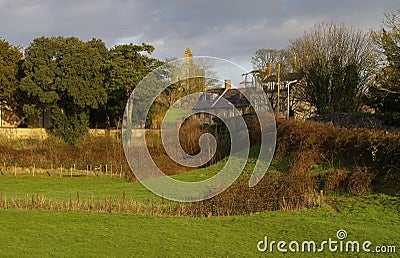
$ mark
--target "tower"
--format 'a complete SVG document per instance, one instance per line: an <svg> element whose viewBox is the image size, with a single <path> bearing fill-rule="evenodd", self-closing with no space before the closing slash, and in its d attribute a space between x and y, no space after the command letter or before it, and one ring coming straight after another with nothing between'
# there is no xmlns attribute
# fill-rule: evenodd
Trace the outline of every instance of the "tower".
<svg viewBox="0 0 400 258"><path fill-rule="evenodd" d="M183 58L191 58L192 60L193 55L190 49L191 48L186 48L183 55Z"/></svg>

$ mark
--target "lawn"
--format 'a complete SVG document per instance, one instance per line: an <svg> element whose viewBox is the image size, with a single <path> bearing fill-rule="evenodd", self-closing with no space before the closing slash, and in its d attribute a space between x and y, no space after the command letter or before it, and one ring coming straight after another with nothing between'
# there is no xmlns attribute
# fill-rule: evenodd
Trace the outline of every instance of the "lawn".
<svg viewBox="0 0 400 258"><path fill-rule="evenodd" d="M180 119L189 115L190 111L191 110L187 110L175 107L171 107L168 112L166 116L164 117L164 121L167 123L175 124L176 123L176 119Z"/></svg>
<svg viewBox="0 0 400 258"><path fill-rule="evenodd" d="M38 194L40 196L53 199L60 201L67 201L71 195L75 198L79 191L81 200L99 200L111 197L121 197L124 192L127 198L133 198L137 201L146 202L152 199L160 199L138 183L130 183L124 178L104 176L96 177L92 176L88 177L61 177L56 176L50 177L46 175L35 174L35 178L30 175L18 175L15 177L11 175L4 176L0 178L0 189L4 197L16 199Z"/></svg>
<svg viewBox="0 0 400 258"><path fill-rule="evenodd" d="M50 178L47 174L37 173L33 176L32 174L18 174L15 177L11 172L0 177L0 190L3 198L14 199L20 199L29 198L33 195L37 195L59 201L68 201L71 195L74 199L79 192L81 200L103 200L111 197L116 198L120 198L124 192L127 199L142 202L148 203L152 201L158 202L162 199L149 191L139 183L135 182L130 182L126 179L118 176L111 177L107 174L101 173L97 176L69 177L67 174L60 178L55 171ZM181 174L174 175L173 177L179 180L190 182L204 180L211 177L224 166L226 159L210 167L195 170ZM274 160L271 165L270 171L286 169L288 161ZM254 167L254 162L250 162L244 169L244 174L250 174L250 170ZM252 149L251 152L256 152L256 149Z"/></svg>
<svg viewBox="0 0 400 258"><path fill-rule="evenodd" d="M272 241L299 241L312 240L317 243L330 238L336 239L336 232L340 229L345 229L348 234L348 240L361 242L368 240L373 243L372 247L381 245L398 245L400 240L399 199L391 197L375 195L361 198L346 198L339 202L341 212L335 212L328 206L315 210L308 210L292 212L266 212L240 217L183 218L179 217L156 217L148 216L67 211L60 212L34 211L0 210L0 226L2 230L0 236L0 256L68 256L95 257L104 256L179 257L237 257L282 256L279 251L260 253L257 249L257 243L266 236ZM328 251L318 256L347 257L350 253L332 253ZM299 254L300 257L319 255L313 253ZM385 257L396 257L396 254L385 254ZM360 257L365 257L366 253L360 253Z"/></svg>
<svg viewBox="0 0 400 258"><path fill-rule="evenodd" d="M127 256L150 257L257 257L268 256L273 257L286 255L276 250L276 243L273 251L259 252L256 244L267 236L269 241L298 241L314 241L319 246L322 241L337 240L336 234L338 230L343 229L347 231L348 236L345 240L363 242L368 240L372 242L371 249L378 245L397 246L397 254L386 254L381 257L397 257L400 250L400 198L386 195L369 194L361 197L355 197L344 195L327 195L328 202L336 204L335 209L326 204L322 208L287 212L283 211L265 212L244 216L199 218L177 217L166 217L130 214L114 212L110 214L106 213L81 211L60 211L0 209L0 256L9 257L77 256L86 257L122 257ZM119 198L124 191L126 198L142 203L161 202L160 198L151 193L138 182L129 182L123 178L106 176L72 177L50 177L44 174L28 175L17 175L7 174L0 177L0 188L3 198L30 198L33 194L65 201L79 192L81 200L102 200L111 197ZM199 181L210 177L222 166L223 161L213 166L173 176L186 181ZM303 257L325 256L336 257L349 257L349 253L330 252L326 246L324 253L288 253ZM274 160L270 169L280 172L287 170L289 160ZM358 257L365 257L367 253L359 252ZM249 173L249 167L245 167L245 173Z"/></svg>

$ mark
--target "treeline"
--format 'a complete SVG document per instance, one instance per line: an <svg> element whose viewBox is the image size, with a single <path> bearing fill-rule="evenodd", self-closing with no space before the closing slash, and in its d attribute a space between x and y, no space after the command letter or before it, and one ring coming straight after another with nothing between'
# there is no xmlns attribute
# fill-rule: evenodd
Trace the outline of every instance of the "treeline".
<svg viewBox="0 0 400 258"><path fill-rule="evenodd" d="M136 85L153 69L164 63L150 56L155 48L149 44L135 45L117 45L108 50L102 40L94 39L86 42L74 37L41 37L35 39L23 53L19 47L10 45L5 39L0 40L0 104L9 107L21 117L20 125L26 124L29 119L47 113L50 117L50 127L55 134L72 144L91 127L121 127L126 102ZM255 69L259 71L258 79L262 81L272 75L276 75L279 64L282 81L297 81L290 90L290 110L312 114L326 114L346 112L378 112L389 115L393 123L400 125L400 9L395 12L386 14L382 27L379 31L365 32L343 24L327 23L320 23L297 39L291 40L288 49L261 49L255 52L252 61ZM182 95L186 94L184 85L179 84L172 86L159 97L151 110L148 120L158 120L161 113Z"/></svg>
<svg viewBox="0 0 400 258"><path fill-rule="evenodd" d="M386 14L381 28L377 31L366 32L344 24L326 23L316 24L311 30L306 32L300 37L290 41L288 49L259 49L252 57L253 68L260 71L259 78L263 79L272 74L276 76L279 63L280 67L282 80L289 81L298 80L291 89L290 105L292 109L301 113L316 114L322 114L362 112L378 112L386 114L392 117L392 121L400 125L400 9L394 12Z"/></svg>
<svg viewBox="0 0 400 258"><path fill-rule="evenodd" d="M154 51L154 47L148 44L136 45L118 45L110 49L106 48L105 43L101 40L95 39L85 42L75 37L41 37L35 39L23 53L19 47L10 45L5 39L0 41L0 103L8 106L22 118L19 123L21 127L31 118L38 117L45 113L49 113L51 130L67 142L72 144L91 127L121 127L126 102L134 88L146 74L163 62L149 56Z"/></svg>

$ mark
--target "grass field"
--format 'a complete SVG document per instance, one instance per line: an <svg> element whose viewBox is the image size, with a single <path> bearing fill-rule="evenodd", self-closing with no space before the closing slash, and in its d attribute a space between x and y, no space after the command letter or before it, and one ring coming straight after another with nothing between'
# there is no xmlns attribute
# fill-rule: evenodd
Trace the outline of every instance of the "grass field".
<svg viewBox="0 0 400 258"><path fill-rule="evenodd" d="M67 174L62 177L58 176L57 172L52 173L51 177L43 173L36 173L34 177L32 174L18 174L15 177L11 172L0 177L0 190L3 198L14 199L30 198L33 194L59 201L68 201L71 195L74 199L79 192L81 200L103 200L111 197L120 198L124 192L127 198L135 201L148 203L151 201L160 202L161 198L149 191L139 183L135 182L128 182L128 180L117 176L111 177L108 174L100 173L100 176L91 176L71 177ZM226 160L222 160L221 162L209 167L175 175L173 177L179 180L190 182L204 180L211 177L224 166ZM287 161L283 160L274 160L271 165L270 170L282 171L288 168ZM245 168L243 174L249 174L254 165L254 162L250 162ZM252 148L252 152L257 151Z"/></svg>
<svg viewBox="0 0 400 258"><path fill-rule="evenodd" d="M59 212L0 210L0 226L2 230L0 236L0 256L65 256L98 257L104 256L173 257L239 257L275 256L282 255L279 251L259 253L256 244L266 236L271 240L298 241L312 240L317 243L330 238L336 239L336 232L340 229L345 229L348 234L348 240L361 242L368 240L373 243L372 247L379 245L398 245L400 238L399 199L385 196L370 196L361 198L346 198L338 202L341 212L335 212L328 206L315 210L308 210L293 212L266 212L240 217L185 218L171 217L157 217L121 214L110 214L68 211ZM298 253L298 257L315 256L347 257L350 253L326 253ZM394 254L386 254L381 257L399 257ZM360 253L359 257L365 257L367 253Z"/></svg>
<svg viewBox="0 0 400 258"><path fill-rule="evenodd" d="M277 257L286 255L276 250L276 244L272 253L268 251L262 253L257 250L257 243L267 236L270 241L298 241L314 241L318 246L322 241L337 240L336 234L338 230L343 229L349 234L346 240L363 242L368 240L372 242L371 250L378 245L397 246L397 253L382 254L381 257L397 257L400 250L400 199L396 197L370 194L360 197L354 197L343 195L325 197L331 203L335 203L337 211L327 204L321 208L289 212L279 211L258 213L247 216L217 217L204 218L170 217L139 215L114 212L109 214L103 212L30 210L0 209L0 257L42 257L46 256L119 257L129 256L142 257L261 257L266 256ZM19 175L6 174L0 177L0 188L3 198L30 198L33 194L65 201L79 192L81 200L102 200L112 197L119 198L124 191L126 198L142 203L161 202L160 198L151 193L138 182L129 182L124 178L104 176L74 177L50 177L45 174ZM199 181L210 177L224 164L222 162L213 166L173 176L183 181ZM363 252L355 254L351 253L329 252L327 245L324 253L288 253L300 257L348 257L350 254L361 257L369 255ZM275 160L269 169L281 172L287 171L289 160ZM249 165L243 173L248 173Z"/></svg>
<svg viewBox="0 0 400 258"><path fill-rule="evenodd" d="M173 108L170 108L167 114L164 119L166 123L176 123L176 119L179 118L186 117L190 112L190 110L181 109L176 107L171 107Z"/></svg>
<svg viewBox="0 0 400 258"><path fill-rule="evenodd" d="M0 256L146 256L181 257L185 256L200 257L250 257L271 255L271 252L259 253L256 244L266 236L271 240L298 241L312 240L318 243L330 238L335 239L337 230L344 229L348 232L348 239L354 241L371 241L374 245L397 245L400 241L400 199L383 195L371 195L363 197L328 197L337 203L340 211L336 213L329 205L319 209L290 212L265 212L247 216L199 218L166 217L131 215L118 213L112 214L71 211L52 211L0 210L0 226L2 230L0 234ZM123 179L102 177L58 178L20 176L16 178L8 176L0 178L3 195L29 195L34 192L59 198L67 198L71 192L80 191L83 199L84 197L99 199L112 195L118 195L123 191L137 200L143 202L160 199L135 182L130 183ZM184 175L190 179L194 179L196 175L208 178L210 171L206 169ZM335 257L339 254L326 252L318 255ZM283 255L275 250L272 256ZM385 257L397 257L393 254L386 254ZM314 257L315 253L306 253ZM341 255L346 258L348 252ZM366 253L360 253L362 258Z"/></svg>
<svg viewBox="0 0 400 258"><path fill-rule="evenodd" d="M3 176L1 179L0 190L2 190L3 197L7 195L7 198L24 198L24 197L38 194L45 197L61 201L67 201L71 194L74 198L79 191L81 199L93 199L97 200L111 197L120 197L124 193L138 201L147 201L151 199L158 199L158 197L150 192L138 183L129 183L126 179L117 177L111 178L107 176L97 177L50 177L44 175L36 174L35 178L30 175L19 175L15 177L11 175Z"/></svg>

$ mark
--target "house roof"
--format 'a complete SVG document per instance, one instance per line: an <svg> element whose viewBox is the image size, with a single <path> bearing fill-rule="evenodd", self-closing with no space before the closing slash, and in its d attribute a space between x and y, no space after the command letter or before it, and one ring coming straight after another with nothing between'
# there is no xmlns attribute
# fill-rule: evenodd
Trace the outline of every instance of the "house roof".
<svg viewBox="0 0 400 258"><path fill-rule="evenodd" d="M193 106L192 110L198 110L219 109L229 109L233 106L229 104L222 100L222 98L226 99L231 103L237 108L249 106L250 102L242 95L238 89L231 89L227 90L223 89L211 89L206 92L214 94L221 96L210 99L209 94L205 94L200 97L197 103Z"/></svg>

